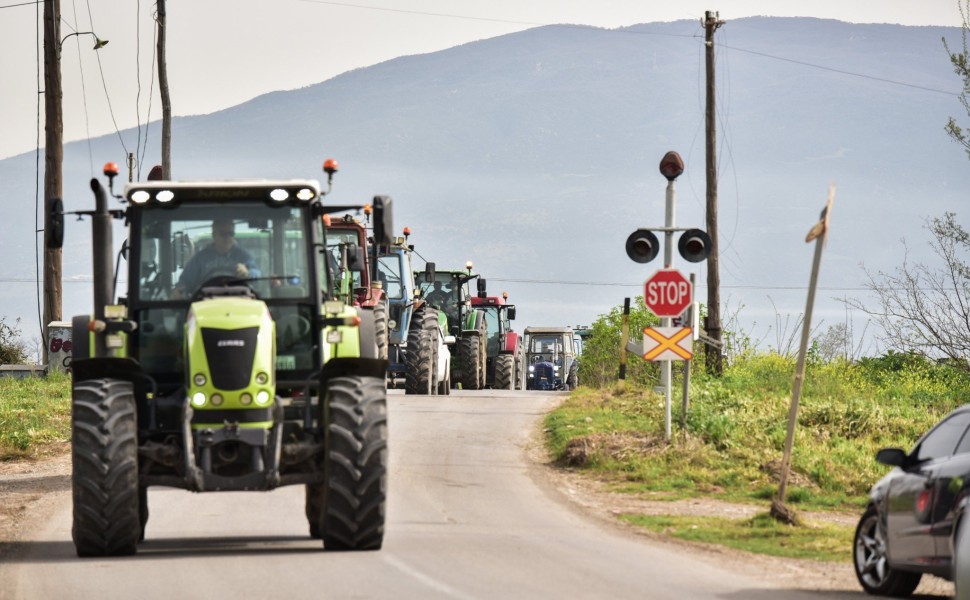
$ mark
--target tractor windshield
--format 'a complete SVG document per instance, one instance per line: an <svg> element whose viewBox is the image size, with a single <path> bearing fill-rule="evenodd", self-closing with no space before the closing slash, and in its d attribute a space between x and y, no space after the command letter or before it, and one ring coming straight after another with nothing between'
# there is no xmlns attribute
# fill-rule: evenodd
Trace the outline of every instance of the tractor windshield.
<svg viewBox="0 0 970 600"><path fill-rule="evenodd" d="M335 228L327 228L326 235L326 239L327 249L333 263L338 266L342 264L342 253L344 248L359 247L360 241L357 229ZM362 275L360 271L350 271L348 276L352 277L352 287L356 288L361 286L361 281Z"/></svg>
<svg viewBox="0 0 970 600"><path fill-rule="evenodd" d="M129 250L129 303L132 318L137 320L135 359L162 385L182 381L180 360L184 326L189 303L200 297L200 288L218 286L247 286L265 303L276 324L277 371L304 371L313 368L313 337L301 334L311 323L320 291L329 285L325 260L314 260L314 247L307 209L289 205L271 206L263 202L220 203L199 201L181 203L174 207L145 208L133 214Z"/></svg>
<svg viewBox="0 0 970 600"><path fill-rule="evenodd" d="M531 334L530 339L528 352L530 356L530 362L535 362L538 360L545 360L558 365L562 365L563 339L561 335L553 334Z"/></svg>
<svg viewBox="0 0 970 600"><path fill-rule="evenodd" d="M132 245L132 260L137 260L137 298L143 301L190 299L202 286L215 281L248 285L262 299L305 297L309 294L308 281L308 246L303 210L291 207L276 208L259 203L227 209L225 205L205 203L184 203L177 208L148 210L142 214L138 243Z"/></svg>

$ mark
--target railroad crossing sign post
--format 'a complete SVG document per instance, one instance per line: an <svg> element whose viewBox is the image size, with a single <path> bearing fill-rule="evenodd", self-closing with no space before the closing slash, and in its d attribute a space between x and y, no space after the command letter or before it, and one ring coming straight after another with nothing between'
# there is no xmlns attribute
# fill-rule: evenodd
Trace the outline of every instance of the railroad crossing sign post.
<svg viewBox="0 0 970 600"><path fill-rule="evenodd" d="M633 341L621 348L621 352L630 351L640 353L645 359L662 361L661 384L665 393L666 416L665 431L667 441L671 439L671 360L690 361L694 334L690 327L672 328L672 318L680 316L692 305L694 284L672 266L675 232L682 232L678 245L678 251L685 260L692 263L701 262L709 256L713 247L712 239L704 230L679 228L675 224L675 181L683 172L685 164L677 152L671 151L664 155L660 163L660 172L667 180L665 204L665 223L663 227L637 228L626 240L625 249L628 256L636 263L647 263L658 257L660 243L655 231L664 233L664 267L647 279L644 289L644 303L649 310L662 319L661 327L645 329L643 347L638 349ZM685 369L684 404L686 414L689 366L687 361ZM625 370L621 364L621 374Z"/></svg>

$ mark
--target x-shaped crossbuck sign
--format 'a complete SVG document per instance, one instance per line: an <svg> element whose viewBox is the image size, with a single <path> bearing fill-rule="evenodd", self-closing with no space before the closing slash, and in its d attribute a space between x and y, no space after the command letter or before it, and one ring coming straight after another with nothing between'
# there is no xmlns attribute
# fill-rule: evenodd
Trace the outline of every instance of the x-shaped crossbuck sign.
<svg viewBox="0 0 970 600"><path fill-rule="evenodd" d="M643 330L643 358L648 361L683 360L690 360L692 356L692 327L648 327Z"/></svg>

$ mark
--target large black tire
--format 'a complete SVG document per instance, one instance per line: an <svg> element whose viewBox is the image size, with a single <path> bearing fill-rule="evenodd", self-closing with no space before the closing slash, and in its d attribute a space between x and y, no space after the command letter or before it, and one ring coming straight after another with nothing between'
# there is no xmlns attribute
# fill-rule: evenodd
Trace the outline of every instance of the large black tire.
<svg viewBox="0 0 970 600"><path fill-rule="evenodd" d="M434 310L423 308L413 313L407 339L407 345L405 353L405 394L432 394L434 390L434 346L437 337L427 326L427 315Z"/></svg>
<svg viewBox="0 0 970 600"><path fill-rule="evenodd" d="M315 539L322 539L322 517L325 510L327 494L327 488L326 484L314 485L309 484L305 486L305 513L308 521L310 536Z"/></svg>
<svg viewBox="0 0 970 600"><path fill-rule="evenodd" d="M325 547L330 550L377 550L381 548L384 534L387 474L387 419L386 390L382 379L371 377L347 376L332 378L327 385L326 448L325 468L327 482L323 491L316 485L313 493L308 489L307 514L311 513L311 496L314 501L321 501L314 510L319 511L319 532ZM311 524L311 536L315 530Z"/></svg>
<svg viewBox="0 0 970 600"><path fill-rule="evenodd" d="M894 570L888 563L888 542L884 528L880 521L880 517L875 508L870 506L859 521L855 534L853 548L853 562L857 579L868 594L898 597L909 597L921 581L921 573Z"/></svg>
<svg viewBox="0 0 970 600"><path fill-rule="evenodd" d="M147 490L149 489L145 486L139 486L139 512L140 532L139 541L144 541L145 537L145 530L149 517L149 512Z"/></svg>
<svg viewBox="0 0 970 600"><path fill-rule="evenodd" d="M138 479L137 416L132 383L108 378L76 382L73 388L72 417L72 470L73 520L72 533L77 555L81 557L133 555L143 532ZM147 506L144 515L147 521Z"/></svg>
<svg viewBox="0 0 970 600"><path fill-rule="evenodd" d="M481 318L479 321L480 358L480 374L479 389L485 389L487 382L487 329L485 319Z"/></svg>
<svg viewBox="0 0 970 600"><path fill-rule="evenodd" d="M567 378L566 382L566 386L567 390L575 390L578 386L578 369L577 365L574 360L570 365L570 369Z"/></svg>
<svg viewBox="0 0 970 600"><path fill-rule="evenodd" d="M474 390L481 389L481 381L483 374L483 370L481 366L482 360L482 350L481 338L475 334L465 334L459 341L459 352L461 364L461 380L462 388L468 390Z"/></svg>
<svg viewBox="0 0 970 600"><path fill-rule="evenodd" d="M510 390L514 388L515 378L515 364L513 355L507 354L503 354L496 357L495 362L495 375L493 388L498 389L505 389Z"/></svg>
<svg viewBox="0 0 970 600"><path fill-rule="evenodd" d="M375 334L379 359L387 360L388 356L388 319L386 301L381 299L374 307L373 312L375 323Z"/></svg>

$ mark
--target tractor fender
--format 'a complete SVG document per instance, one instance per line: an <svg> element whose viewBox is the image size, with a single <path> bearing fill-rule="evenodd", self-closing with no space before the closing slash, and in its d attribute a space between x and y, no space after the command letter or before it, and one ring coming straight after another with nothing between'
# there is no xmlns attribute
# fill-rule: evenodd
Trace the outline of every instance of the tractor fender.
<svg viewBox="0 0 970 600"><path fill-rule="evenodd" d="M517 352L520 342L518 332L510 331L505 334L502 350L502 353L507 353L514 354Z"/></svg>
<svg viewBox="0 0 970 600"><path fill-rule="evenodd" d="M485 317L484 312L480 310L472 310L466 315L465 322L463 326L463 335L470 333L474 333L476 334L485 329L483 322Z"/></svg>
<svg viewBox="0 0 970 600"><path fill-rule="evenodd" d="M72 318L72 360L84 359L89 358L95 354L94 347L94 334L89 328L89 322L94 318L90 315L79 315Z"/></svg>

